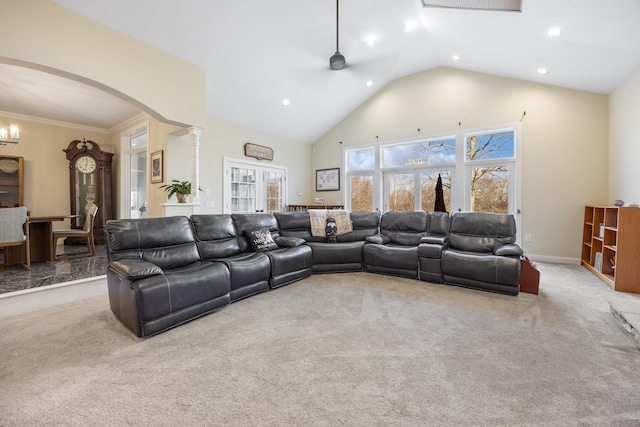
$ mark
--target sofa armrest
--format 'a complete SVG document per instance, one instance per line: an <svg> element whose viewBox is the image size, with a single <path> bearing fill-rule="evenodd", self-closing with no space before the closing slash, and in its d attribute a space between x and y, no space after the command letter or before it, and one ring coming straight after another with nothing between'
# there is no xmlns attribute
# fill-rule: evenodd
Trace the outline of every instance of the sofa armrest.
<svg viewBox="0 0 640 427"><path fill-rule="evenodd" d="M448 242L448 236L444 235L429 235L431 236L426 236L422 237L421 242L422 243L443 245Z"/></svg>
<svg viewBox="0 0 640 427"><path fill-rule="evenodd" d="M281 248L283 248L296 247L306 243L307 242L303 239L298 237L289 237L279 236L279 237L275 239L276 244Z"/></svg>
<svg viewBox="0 0 640 427"><path fill-rule="evenodd" d="M520 256L524 254L524 253L520 246L516 244L507 244L503 245L495 246L493 251L494 255L499 256Z"/></svg>
<svg viewBox="0 0 640 427"><path fill-rule="evenodd" d="M391 240L388 236L381 234L377 234L375 235L366 237L366 241L370 243L378 244L383 245L387 244L391 242Z"/></svg>
<svg viewBox="0 0 640 427"><path fill-rule="evenodd" d="M120 259L122 260L112 261L109 265L109 269L110 269L120 276L131 281L165 273L160 267L152 263L138 259Z"/></svg>

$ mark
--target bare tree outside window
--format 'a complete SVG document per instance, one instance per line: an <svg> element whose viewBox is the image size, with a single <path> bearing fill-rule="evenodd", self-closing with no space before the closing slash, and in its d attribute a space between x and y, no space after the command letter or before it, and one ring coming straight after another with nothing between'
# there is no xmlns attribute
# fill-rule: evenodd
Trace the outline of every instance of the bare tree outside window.
<svg viewBox="0 0 640 427"><path fill-rule="evenodd" d="M414 185L414 175L412 171L411 173L406 173L388 174L388 210L393 211L411 211L415 210L414 205L415 196Z"/></svg>
<svg viewBox="0 0 640 427"><path fill-rule="evenodd" d="M350 181L351 197L351 212L369 212L373 210L373 197L372 186L373 176L353 176Z"/></svg>
<svg viewBox="0 0 640 427"><path fill-rule="evenodd" d="M509 205L508 191L509 187L508 170L506 166L492 166L488 165L484 167L476 167L471 169L470 183L471 187L470 196L470 211L483 212L508 213ZM468 162L483 160L500 159L514 157L514 131L505 131L503 132L469 136L466 141L466 158Z"/></svg>

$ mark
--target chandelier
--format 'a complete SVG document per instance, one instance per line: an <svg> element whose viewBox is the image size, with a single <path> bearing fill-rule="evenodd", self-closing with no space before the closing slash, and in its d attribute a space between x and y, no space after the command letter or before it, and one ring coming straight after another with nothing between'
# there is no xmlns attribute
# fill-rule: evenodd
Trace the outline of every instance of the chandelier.
<svg viewBox="0 0 640 427"><path fill-rule="evenodd" d="M19 126L16 124L9 124L9 131L7 128L3 127L0 128L0 144L4 148L7 143L18 144L19 140Z"/></svg>

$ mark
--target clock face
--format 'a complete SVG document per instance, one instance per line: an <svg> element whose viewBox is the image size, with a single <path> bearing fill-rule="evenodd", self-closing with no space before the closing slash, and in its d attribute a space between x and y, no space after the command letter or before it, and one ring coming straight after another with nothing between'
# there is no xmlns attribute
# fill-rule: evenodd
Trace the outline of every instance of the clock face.
<svg viewBox="0 0 640 427"><path fill-rule="evenodd" d="M89 156L83 156L78 158L76 162L75 166L77 170L83 173L89 173L93 172L96 168L96 160Z"/></svg>

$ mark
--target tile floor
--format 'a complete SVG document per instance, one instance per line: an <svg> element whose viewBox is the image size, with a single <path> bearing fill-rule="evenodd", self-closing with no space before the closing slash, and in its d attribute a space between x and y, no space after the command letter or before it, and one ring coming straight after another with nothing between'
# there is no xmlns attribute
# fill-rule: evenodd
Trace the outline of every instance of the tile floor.
<svg viewBox="0 0 640 427"><path fill-rule="evenodd" d="M39 287L82 279L106 274L107 264L106 249L104 245L96 245L96 256L48 262L31 263L31 270L26 270L20 265L7 266L0 273L0 294L10 292ZM63 251L70 252L85 250L85 246L65 246Z"/></svg>

